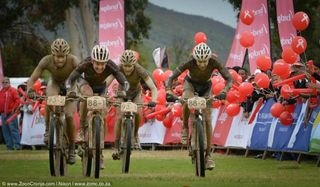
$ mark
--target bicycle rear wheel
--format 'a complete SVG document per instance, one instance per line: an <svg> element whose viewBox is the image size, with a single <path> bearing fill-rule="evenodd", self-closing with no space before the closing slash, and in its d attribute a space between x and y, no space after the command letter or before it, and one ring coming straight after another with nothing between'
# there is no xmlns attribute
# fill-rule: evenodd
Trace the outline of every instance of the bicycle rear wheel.
<svg viewBox="0 0 320 187"><path fill-rule="evenodd" d="M62 176L66 174L66 155L64 155L62 150L63 148L62 142L63 140L63 129L60 128L59 119L56 117L52 117L49 126L49 162L50 172L51 176Z"/></svg>
<svg viewBox="0 0 320 187"><path fill-rule="evenodd" d="M122 173L128 173L129 171L130 161L131 151L131 147L132 141L131 143L132 133L132 127L133 123L132 120L128 119L127 118L124 122L124 128L123 130L125 131L124 144L121 156L122 164Z"/></svg>
<svg viewBox="0 0 320 187"><path fill-rule="evenodd" d="M95 178L99 178L100 170L100 157L101 153L100 140L101 140L100 133L101 121L100 117L96 116L94 116L93 119L94 131L93 135L95 142L94 141L95 149L95 170L94 175L95 173Z"/></svg>
<svg viewBox="0 0 320 187"><path fill-rule="evenodd" d="M204 139L203 124L202 126L203 121L199 119L197 119L195 123L196 133L195 132L196 137L194 137L196 142L195 145L196 146L195 151L195 162L196 176L205 177L205 162L204 143Z"/></svg>

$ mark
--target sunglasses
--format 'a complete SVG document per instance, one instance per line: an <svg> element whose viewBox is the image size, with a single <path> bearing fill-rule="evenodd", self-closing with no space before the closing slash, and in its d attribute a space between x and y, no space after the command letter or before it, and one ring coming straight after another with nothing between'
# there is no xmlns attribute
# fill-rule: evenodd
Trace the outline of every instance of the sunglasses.
<svg viewBox="0 0 320 187"><path fill-rule="evenodd" d="M208 63L208 61L196 61L201 64L204 63Z"/></svg>
<svg viewBox="0 0 320 187"><path fill-rule="evenodd" d="M123 67L130 68L134 65L123 65Z"/></svg>

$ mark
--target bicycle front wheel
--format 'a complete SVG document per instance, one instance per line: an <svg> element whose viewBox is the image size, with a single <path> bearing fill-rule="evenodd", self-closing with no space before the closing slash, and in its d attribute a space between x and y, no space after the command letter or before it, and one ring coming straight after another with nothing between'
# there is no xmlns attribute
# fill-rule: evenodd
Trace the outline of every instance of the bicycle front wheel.
<svg viewBox="0 0 320 187"><path fill-rule="evenodd" d="M125 134L124 141L123 141L125 145L123 146L123 150L121 155L122 165L122 173L128 173L129 171L130 161L131 151L131 147L132 141L131 143L132 133L132 128L133 124L132 120L128 119L127 118L124 122L123 130L125 130Z"/></svg>
<svg viewBox="0 0 320 187"><path fill-rule="evenodd" d="M205 162L204 143L204 139L203 124L202 126L203 121L199 119L197 119L195 123L196 133L195 132L196 137L194 137L196 142L195 145L196 146L195 151L195 162L196 176L206 177L205 176Z"/></svg>
<svg viewBox="0 0 320 187"><path fill-rule="evenodd" d="M95 149L95 178L99 178L100 170L100 159L101 151L100 142L101 138L100 135L101 121L100 117L96 116L93 119L94 135Z"/></svg>
<svg viewBox="0 0 320 187"><path fill-rule="evenodd" d="M60 126L60 122L58 118L56 117L52 117L52 118L49 125L49 162L50 172L51 176L64 176L66 173L66 155L64 155L63 150L63 130Z"/></svg>

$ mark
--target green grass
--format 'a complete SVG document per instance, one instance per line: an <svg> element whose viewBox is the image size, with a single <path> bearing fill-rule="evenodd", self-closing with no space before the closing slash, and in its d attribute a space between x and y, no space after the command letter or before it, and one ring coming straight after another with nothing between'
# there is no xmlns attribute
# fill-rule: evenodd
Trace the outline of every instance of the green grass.
<svg viewBox="0 0 320 187"><path fill-rule="evenodd" d="M132 187L149 186L155 187L166 186L178 187L205 186L260 186L318 186L320 183L319 173L320 169L316 167L314 161L304 162L301 165L294 161L279 161L272 159L260 160L262 159L245 158L242 156L238 156L214 154L216 164L216 168L212 171L206 171L206 178L195 177L193 167L190 159L187 155L187 151L183 150L155 151L135 151L133 152L129 174L121 174L121 161L113 161L111 158L111 149L104 150L105 162L105 169L101 171L101 177L98 179L81 177L81 162L78 157L75 165L68 167L68 173L67 177L51 177L49 173L48 158L48 152L44 150L38 151L8 151L0 149L0 186L5 184L1 182L47 182L46 186L51 182L60 186L68 186L80 181L84 182L87 186L92 186L95 184L103 186L128 186ZM87 184L90 182L98 182L93 184ZM58 183L56 182L65 182L64 184Z"/></svg>

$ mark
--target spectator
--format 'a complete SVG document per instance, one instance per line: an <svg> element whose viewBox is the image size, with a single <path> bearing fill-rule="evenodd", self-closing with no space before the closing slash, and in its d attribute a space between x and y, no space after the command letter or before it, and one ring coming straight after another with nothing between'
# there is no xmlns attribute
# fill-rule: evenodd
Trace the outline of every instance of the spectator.
<svg viewBox="0 0 320 187"><path fill-rule="evenodd" d="M15 88L11 87L10 83L10 79L8 77L4 77L2 81L2 88L0 91L0 110L2 122L2 131L5 142L6 142L6 146L8 150L15 150L13 149L19 150L21 149L20 138L17 117L12 120L7 124L6 125L6 120L10 118L19 108L20 101L19 97L18 92Z"/></svg>

